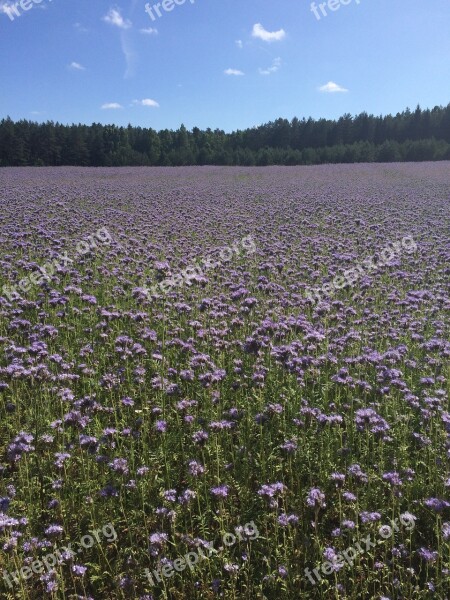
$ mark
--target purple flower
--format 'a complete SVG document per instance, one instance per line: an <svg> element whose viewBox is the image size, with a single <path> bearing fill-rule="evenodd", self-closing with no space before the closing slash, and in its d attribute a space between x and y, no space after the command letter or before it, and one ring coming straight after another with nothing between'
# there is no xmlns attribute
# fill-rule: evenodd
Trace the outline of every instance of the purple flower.
<svg viewBox="0 0 450 600"><path fill-rule="evenodd" d="M0 513L0 532L4 532L7 527L16 527L19 525L19 521L16 519L7 516L7 515Z"/></svg>
<svg viewBox="0 0 450 600"><path fill-rule="evenodd" d="M280 448L291 454L292 453L293 453L297 450L298 446L297 442L294 440L286 440L284 444L280 446Z"/></svg>
<svg viewBox="0 0 450 600"><path fill-rule="evenodd" d="M317 509L326 507L325 498L325 494L318 488L311 488L307 496L306 502L308 506Z"/></svg>
<svg viewBox="0 0 450 600"><path fill-rule="evenodd" d="M393 486L401 486L404 484L403 483L398 472L388 472L383 474L382 478Z"/></svg>
<svg viewBox="0 0 450 600"><path fill-rule="evenodd" d="M63 463L68 459L72 456L71 455L67 453L55 453L56 460L54 464L55 464L56 467L61 468L63 467Z"/></svg>
<svg viewBox="0 0 450 600"><path fill-rule="evenodd" d="M61 535L62 535L63 531L64 531L62 526L58 525L55 524L50 526L45 530L45 534L50 537L57 537Z"/></svg>
<svg viewBox="0 0 450 600"><path fill-rule="evenodd" d="M188 469L190 474L196 477L204 473L205 469L201 464L194 460L190 460L192 461L189 461L189 469Z"/></svg>
<svg viewBox="0 0 450 600"><path fill-rule="evenodd" d="M390 425L371 408L367 408L365 409L358 409L356 412L355 420L358 431L363 431L367 428L373 433L377 434L382 433L390 429Z"/></svg>
<svg viewBox="0 0 450 600"><path fill-rule="evenodd" d="M197 444L200 445L204 445L208 439L209 437L208 433L205 431L200 430L202 431L195 432L192 436L193 441Z"/></svg>
<svg viewBox="0 0 450 600"><path fill-rule="evenodd" d="M84 434L80 434L79 438L79 442L81 447L86 448L91 451L96 449L98 445L98 441L96 437L90 436Z"/></svg>
<svg viewBox="0 0 450 600"><path fill-rule="evenodd" d="M7 451L7 457L10 462L17 462L21 458L22 454L32 452L35 448L30 444L34 439L34 435L21 431L9 445Z"/></svg>
<svg viewBox="0 0 450 600"><path fill-rule="evenodd" d="M164 497L166 501L174 503L176 500L177 493L175 489L172 489L164 491L163 496Z"/></svg>
<svg viewBox="0 0 450 600"><path fill-rule="evenodd" d="M131 589L133 585L133 581L131 577L128 575L126 575L120 579L119 584L120 588L125 589Z"/></svg>
<svg viewBox="0 0 450 600"><path fill-rule="evenodd" d="M438 555L439 556L437 551L433 551L423 547L421 547L418 551L418 555L425 561L430 563L434 563L438 559Z"/></svg>
<svg viewBox="0 0 450 600"><path fill-rule="evenodd" d="M363 483L367 483L368 481L368 477L362 470L359 464L353 464L355 465L351 465L348 469L348 473L359 482Z"/></svg>
<svg viewBox="0 0 450 600"><path fill-rule="evenodd" d="M278 572L282 579L286 579L288 576L288 571L284 565L280 565L278 568Z"/></svg>
<svg viewBox="0 0 450 600"><path fill-rule="evenodd" d="M436 498L429 498L424 501L425 506L435 512L439 513L450 506L449 502L445 500Z"/></svg>
<svg viewBox="0 0 450 600"><path fill-rule="evenodd" d="M127 475L129 472L127 461L125 458L116 458L108 465L112 470L120 474Z"/></svg>
<svg viewBox="0 0 450 600"><path fill-rule="evenodd" d="M228 496L229 490L229 486L227 485L222 485L220 486L211 488L210 490L211 494L217 497L222 497L224 498Z"/></svg>
<svg viewBox="0 0 450 600"><path fill-rule="evenodd" d="M151 534L149 538L150 544L150 554L155 557L159 555L162 549L168 541L168 536L166 533L158 532L157 533Z"/></svg>
<svg viewBox="0 0 450 600"><path fill-rule="evenodd" d="M196 492L191 490L187 489L178 497L178 501L181 505L185 505L189 504L192 499L196 498Z"/></svg>
<svg viewBox="0 0 450 600"><path fill-rule="evenodd" d="M377 512L372 512L364 511L360 513L360 518L362 522L363 523L367 523L379 521L381 518L381 514Z"/></svg>
<svg viewBox="0 0 450 600"><path fill-rule="evenodd" d="M295 514L288 515L284 513L279 516L277 520L279 524L283 527L288 527L289 525L293 525L297 524L299 520L298 516L294 515Z"/></svg>
<svg viewBox="0 0 450 600"><path fill-rule="evenodd" d="M323 551L323 555L326 561L333 562L337 557L337 555L335 549L331 547L328 547Z"/></svg>
<svg viewBox="0 0 450 600"><path fill-rule="evenodd" d="M341 528L336 528L332 530L331 535L333 537L340 537L342 535L342 531Z"/></svg>
<svg viewBox="0 0 450 600"><path fill-rule="evenodd" d="M345 479L345 474L343 473L339 473L335 472L331 474L330 478L332 481L337 483L338 485L344 483Z"/></svg>
<svg viewBox="0 0 450 600"><path fill-rule="evenodd" d="M280 495L284 493L286 489L286 487L282 482L278 482L273 484L264 484L258 492L258 495L263 496L267 496L268 498L272 498L276 496L276 495Z"/></svg>
<svg viewBox="0 0 450 600"><path fill-rule="evenodd" d="M112 484L107 484L100 492L100 496L105 498L118 497L119 495L118 490L111 485Z"/></svg>
<svg viewBox="0 0 450 600"><path fill-rule="evenodd" d="M0 513L6 513L9 507L11 500L10 498L6 497L0 497Z"/></svg>
<svg viewBox="0 0 450 600"><path fill-rule="evenodd" d="M75 565L75 563L72 567L72 571L75 575L79 576L83 576L86 572L87 571L87 567L80 565Z"/></svg>

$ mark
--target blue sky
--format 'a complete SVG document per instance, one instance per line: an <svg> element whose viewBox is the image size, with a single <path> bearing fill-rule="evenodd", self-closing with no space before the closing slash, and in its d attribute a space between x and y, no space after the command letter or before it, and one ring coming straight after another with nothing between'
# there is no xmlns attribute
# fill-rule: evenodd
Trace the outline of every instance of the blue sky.
<svg viewBox="0 0 450 600"><path fill-rule="evenodd" d="M445 105L450 102L450 0L358 0L328 0L335 10L323 5L326 16L317 7L318 19L307 0L188 0L169 11L152 9L154 22L145 11L145 0L120 0L118 4L104 0L41 0L40 4L22 0L27 10L18 5L19 16L11 20L5 12L14 0L0 0L0 50L2 58L0 69L0 118L8 115L15 120L23 118L43 121L130 124L160 129L180 126L232 130L260 124L282 117L291 119L295 116L336 118L347 112L353 114L365 111L376 114L396 113L407 107ZM150 0L152 8L158 1Z"/></svg>

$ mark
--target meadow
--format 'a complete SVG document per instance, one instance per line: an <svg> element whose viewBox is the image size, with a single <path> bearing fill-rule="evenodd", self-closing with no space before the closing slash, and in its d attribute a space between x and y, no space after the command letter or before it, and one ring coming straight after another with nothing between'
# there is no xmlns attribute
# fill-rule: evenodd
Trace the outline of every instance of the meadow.
<svg viewBox="0 0 450 600"><path fill-rule="evenodd" d="M450 162L433 163L330 165L304 167L56 168L2 168L0 179L0 599L163 600L300 600L448 600L450 596L450 235ZM307 290L321 288L321 297L315 300ZM357 268L359 277L345 278L345 272ZM341 275L346 280L337 287L330 284Z"/></svg>

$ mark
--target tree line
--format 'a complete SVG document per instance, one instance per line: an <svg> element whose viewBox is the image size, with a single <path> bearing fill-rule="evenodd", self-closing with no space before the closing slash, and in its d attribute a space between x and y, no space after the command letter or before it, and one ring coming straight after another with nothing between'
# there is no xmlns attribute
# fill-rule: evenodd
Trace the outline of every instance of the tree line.
<svg viewBox="0 0 450 600"><path fill-rule="evenodd" d="M374 116L364 112L354 117L347 113L337 120L319 119L279 119L260 126L228 133L218 129L201 130L195 126L190 132L183 124L177 131L165 129L158 132L151 128L94 124L89 126L80 124L65 125L51 121L40 123L24 120L14 122L8 117L0 121L0 166L154 166L221 165L263 166L270 165L307 165L327 163L390 162L437 160L450 160L450 105L422 110L419 106L413 112L408 109L393 116Z"/></svg>

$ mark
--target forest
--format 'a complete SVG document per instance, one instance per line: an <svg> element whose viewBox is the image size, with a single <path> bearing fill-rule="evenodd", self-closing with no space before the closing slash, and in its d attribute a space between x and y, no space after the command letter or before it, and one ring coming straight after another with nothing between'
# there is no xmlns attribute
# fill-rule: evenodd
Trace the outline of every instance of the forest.
<svg viewBox="0 0 450 600"><path fill-rule="evenodd" d="M274 165L308 165L329 163L402 162L450 160L450 103L445 107L437 106L432 109L408 109L393 116L374 116L364 112L356 116L345 114L337 120L319 119L279 119L260 126L227 133L219 129L201 130L195 126L190 132L183 124L175 131L166 129L159 131L145 127L106 125L95 123L91 125L76 124L66 125L51 121L38 123L27 120L13 121L8 117L0 120L0 166L156 166L223 165L261 166Z"/></svg>

